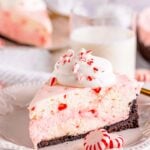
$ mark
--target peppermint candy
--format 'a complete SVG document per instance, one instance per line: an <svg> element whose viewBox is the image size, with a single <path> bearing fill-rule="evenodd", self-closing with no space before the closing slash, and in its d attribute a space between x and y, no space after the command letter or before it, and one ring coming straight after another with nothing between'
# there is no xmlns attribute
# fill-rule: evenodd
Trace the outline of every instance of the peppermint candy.
<svg viewBox="0 0 150 150"><path fill-rule="evenodd" d="M87 150L105 150L109 145L110 141L110 137L107 131L103 129L98 129L93 131L92 131L88 134L87 135L84 140L84 149Z"/></svg>
<svg viewBox="0 0 150 150"><path fill-rule="evenodd" d="M124 143L124 142L123 138L119 135L115 134L111 134L110 137L110 142L109 147L110 149L115 148L122 148L122 147Z"/></svg>
<svg viewBox="0 0 150 150"><path fill-rule="evenodd" d="M117 149L121 150L122 146L123 146L124 142L123 138L119 135L115 134L109 134L106 130L102 129L97 129L93 131L92 131L88 134L87 135L84 139L84 150L112 150L110 149L115 150L119 150Z"/></svg>

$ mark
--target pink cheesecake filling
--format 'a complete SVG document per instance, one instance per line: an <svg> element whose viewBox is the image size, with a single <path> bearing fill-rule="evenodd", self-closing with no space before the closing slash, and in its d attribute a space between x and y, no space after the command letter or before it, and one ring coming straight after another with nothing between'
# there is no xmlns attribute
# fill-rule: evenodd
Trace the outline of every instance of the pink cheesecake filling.
<svg viewBox="0 0 150 150"><path fill-rule="evenodd" d="M53 86L45 85L43 87L37 94L33 100L29 107L30 113L30 135L35 147L36 147L39 142L43 140L47 140L56 138L61 137L67 135L76 135L85 133L89 131L106 125L110 125L123 120L127 119L129 115L129 104L132 100L136 99L136 94L139 94L141 86L135 81L131 81L124 76L117 76L117 80L116 84L109 88L102 88L101 90L97 90L90 88L74 88L57 85Z"/></svg>
<svg viewBox="0 0 150 150"><path fill-rule="evenodd" d="M4 20L0 22L0 34L9 38L20 43L25 44L33 45L46 48L50 47L51 44L51 40L52 26L47 14L46 10L38 11L19 11L12 9L14 10L5 10L1 9L0 12L0 20ZM42 17L42 22L41 20Z"/></svg>
<svg viewBox="0 0 150 150"><path fill-rule="evenodd" d="M145 46L150 46L150 8L145 9L142 13L141 11L141 14L139 15L138 26L138 30L140 41L144 43Z"/></svg>

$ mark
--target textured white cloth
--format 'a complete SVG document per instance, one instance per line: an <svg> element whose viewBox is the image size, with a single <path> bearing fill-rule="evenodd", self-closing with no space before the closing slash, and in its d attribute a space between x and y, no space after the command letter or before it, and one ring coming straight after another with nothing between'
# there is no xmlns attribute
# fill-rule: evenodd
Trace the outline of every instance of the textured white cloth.
<svg viewBox="0 0 150 150"><path fill-rule="evenodd" d="M2 81L6 83L6 85L9 85L21 82L34 81L41 81L46 80L49 78L50 72L52 69L51 62L52 62L50 53L47 51L42 50L34 48L22 47L18 47L20 48L1 48L0 53L0 81Z"/></svg>

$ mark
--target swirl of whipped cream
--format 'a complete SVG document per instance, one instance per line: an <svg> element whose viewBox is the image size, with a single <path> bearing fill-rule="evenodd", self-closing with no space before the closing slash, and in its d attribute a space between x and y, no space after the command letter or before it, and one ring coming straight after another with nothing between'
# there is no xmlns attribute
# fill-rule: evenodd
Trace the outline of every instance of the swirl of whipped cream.
<svg viewBox="0 0 150 150"><path fill-rule="evenodd" d="M72 50L68 50L68 52L61 57L55 65L55 68L52 74L54 76L57 78L57 82L62 85L76 87L93 87L91 88L98 87L108 87L112 85L116 82L116 78L114 74L113 75L112 67L111 63L107 60L103 58L98 57L91 55L91 50L88 50L82 49L80 52L75 55L74 51Z"/></svg>

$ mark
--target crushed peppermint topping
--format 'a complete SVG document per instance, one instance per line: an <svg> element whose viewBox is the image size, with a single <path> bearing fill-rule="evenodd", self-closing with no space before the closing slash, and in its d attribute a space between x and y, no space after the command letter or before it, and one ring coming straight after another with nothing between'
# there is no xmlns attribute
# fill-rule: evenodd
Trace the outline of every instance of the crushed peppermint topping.
<svg viewBox="0 0 150 150"><path fill-rule="evenodd" d="M71 50L68 50L67 53L62 56L57 62L55 66L54 74L53 74L56 78L57 76L57 83L60 83L61 85L83 87L93 87L91 88L100 87L106 87L112 85L115 81L115 77L112 71L112 67L109 61L105 60L105 59L94 56L91 55L92 51L93 50L89 50L81 49L81 51L76 54L75 55L75 51ZM55 77L52 81L51 79L51 86L54 85ZM105 71L104 73L102 72ZM109 80L104 80L107 79Z"/></svg>
<svg viewBox="0 0 150 150"><path fill-rule="evenodd" d="M93 77L91 76L87 76L87 80L90 81L94 80L93 79Z"/></svg>
<svg viewBox="0 0 150 150"><path fill-rule="evenodd" d="M91 109L90 112L94 114L95 112L96 114L96 110L95 109Z"/></svg>
<svg viewBox="0 0 150 150"><path fill-rule="evenodd" d="M61 103L58 105L58 110L61 111L67 108L67 104Z"/></svg>
<svg viewBox="0 0 150 150"><path fill-rule="evenodd" d="M87 63L90 67L93 63L93 60L89 60L88 62L87 60Z"/></svg>
<svg viewBox="0 0 150 150"><path fill-rule="evenodd" d="M52 86L56 84L56 77L52 77L50 81L50 86Z"/></svg>
<svg viewBox="0 0 150 150"><path fill-rule="evenodd" d="M35 109L34 105L31 109L31 111L34 111Z"/></svg>
<svg viewBox="0 0 150 150"><path fill-rule="evenodd" d="M65 65L63 64L70 63L72 58L74 55L74 51L70 50L68 50L68 52L61 57L60 56L60 60L56 63L56 66L60 64Z"/></svg>
<svg viewBox="0 0 150 150"><path fill-rule="evenodd" d="M99 87L91 89L96 93L99 93L101 90L101 88Z"/></svg>
<svg viewBox="0 0 150 150"><path fill-rule="evenodd" d="M94 72L97 72L98 70L98 68L94 67L93 68Z"/></svg>

